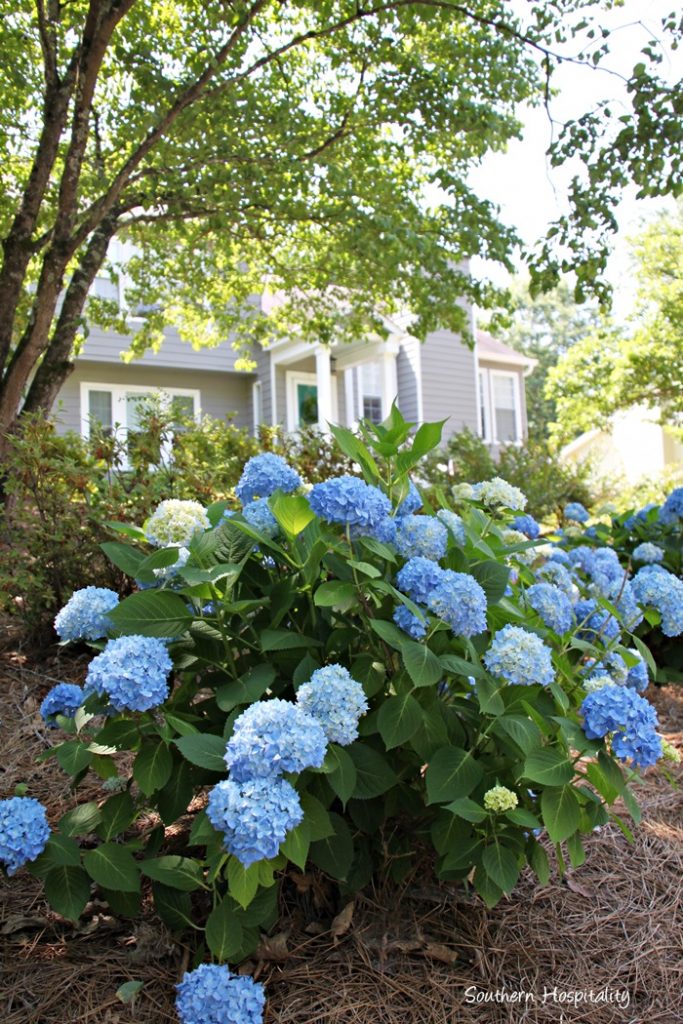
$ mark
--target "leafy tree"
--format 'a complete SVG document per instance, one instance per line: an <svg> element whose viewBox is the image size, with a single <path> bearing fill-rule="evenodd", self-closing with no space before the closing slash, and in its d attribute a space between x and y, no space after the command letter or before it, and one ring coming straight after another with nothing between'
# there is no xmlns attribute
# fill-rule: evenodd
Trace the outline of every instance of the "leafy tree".
<svg viewBox="0 0 683 1024"><path fill-rule="evenodd" d="M383 329L378 313L410 308L418 336L437 323L465 330L466 316L458 295L485 304L490 290L467 274L468 257L478 254L508 265L516 234L499 224L494 208L466 185L470 165L520 133L515 106L550 96L553 70L579 39L587 45L577 60L599 65L608 52L608 40L596 44L589 9L603 6L587 0L559 0L531 7L523 21L501 0L372 0L180 0L170 5L144 0L4 0L0 36L4 59L0 79L0 233L3 249L0 277L0 436L15 423L23 396L26 411L47 409L69 371L86 320L126 328L125 318L112 303L85 300L102 265L131 281L126 306L146 305L150 315L132 342L135 353L161 340L163 326L173 321L192 343L214 343L232 333L244 345L281 331L326 340ZM597 277L605 236L581 242L588 222L606 222L624 179L635 180L647 194L676 190L680 184L673 155L680 136L680 88L664 84L653 43L627 81L633 108L619 120L568 128L554 155L557 162L577 153L591 172L590 199L575 190L575 223L555 234L582 281ZM535 284L552 283L558 256L548 248L535 263ZM268 318L258 313L252 299L266 283L278 300ZM135 245L137 256L116 256L109 244L116 236ZM446 200L430 206L425 195L437 184ZM661 32L675 43L679 29L670 17Z"/></svg>
<svg viewBox="0 0 683 1024"><path fill-rule="evenodd" d="M572 347L549 373L546 395L556 405L557 417L551 429L557 442L565 442L585 430L607 426L611 415L616 411L640 404L659 410L661 422L680 430L683 423L683 230L683 203L679 202L675 217L662 213L633 241L634 279L637 283L630 335L611 324L606 324Z"/></svg>

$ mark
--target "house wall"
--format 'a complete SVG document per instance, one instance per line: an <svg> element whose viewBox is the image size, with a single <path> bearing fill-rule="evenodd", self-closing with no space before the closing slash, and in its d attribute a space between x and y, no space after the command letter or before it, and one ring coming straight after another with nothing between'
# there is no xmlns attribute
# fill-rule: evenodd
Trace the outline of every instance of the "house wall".
<svg viewBox="0 0 683 1024"><path fill-rule="evenodd" d="M408 422L421 422L420 380L421 366L421 344L417 338L409 337L402 342L397 358L398 406L402 414Z"/></svg>
<svg viewBox="0 0 683 1024"><path fill-rule="evenodd" d="M153 388L175 387L200 390L201 412L221 420L232 414L235 425L252 429L252 390L253 374L231 373L202 370L177 369L143 365L137 362L130 364L89 361L81 358L77 361L76 368L63 386L53 409L59 432L70 429L81 432L80 383L116 384L146 386Z"/></svg>
<svg viewBox="0 0 683 1024"><path fill-rule="evenodd" d="M465 427L477 433L477 386L475 353L463 343L460 337L451 331L439 330L429 334L421 347L420 352L423 404L423 418L428 421L447 420L443 432L444 439Z"/></svg>
<svg viewBox="0 0 683 1024"><path fill-rule="evenodd" d="M234 371L237 354L228 341L214 348L206 348L195 349L189 344L183 341L175 329L169 328L164 331L164 340L158 352L146 351L143 356L135 360L135 366L164 367L180 369L227 372ZM79 359L84 359L90 362L105 362L117 364L121 362L121 354L129 348L132 338L92 326ZM142 324L133 322L131 326L133 336L138 332Z"/></svg>

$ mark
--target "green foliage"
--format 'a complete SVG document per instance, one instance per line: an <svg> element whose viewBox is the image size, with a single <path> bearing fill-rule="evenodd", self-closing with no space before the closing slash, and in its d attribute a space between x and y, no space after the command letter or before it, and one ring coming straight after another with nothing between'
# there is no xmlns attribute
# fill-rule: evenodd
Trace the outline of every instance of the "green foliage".
<svg viewBox="0 0 683 1024"><path fill-rule="evenodd" d="M487 630L471 638L454 634L443 621L429 617L427 636L415 641L395 625L392 614L401 596L393 586L400 557L396 548L352 533L317 517L304 494L275 494L268 500L284 528L276 539L260 534L238 514L216 523L191 545L190 559L179 574L122 600L116 615L116 632L158 637L160 619L173 623L168 649L175 663L174 685L165 704L150 711L107 714L106 698L90 696L63 743L56 748L56 760L77 788L100 759L117 775L120 791L69 811L32 868L56 911L77 918L94 882L114 912L134 914L150 890L158 915L173 931L195 934L217 960L238 961L251 952L276 915L278 886L290 862L303 872L315 866L351 892L377 872L395 877L414 862L432 866L440 879L471 881L489 907L513 889L526 863L544 885L551 874L547 853L530 831L543 828L556 848L560 871L566 859L576 866L585 855L580 837L610 818L610 806L621 796L634 817L638 812L625 777L605 741L586 741L579 716L585 660L606 652L573 634L561 638L534 616L522 598L532 572L505 543L510 510L492 511L474 502L462 510L468 540L460 547L451 539L445 561L482 582L488 597ZM345 746L330 742L323 765L289 776L300 800L304 820L286 835L275 857L245 866L229 850L200 807L206 791L226 777L225 748L240 713L261 699L295 700L297 688L324 664L345 665L363 689L371 709L359 724L359 738ZM407 494L410 470L420 471L420 455L440 440L440 426L412 435L396 409L383 425L362 424L362 441L340 428L335 431L346 451L354 451L368 481L379 483L396 508ZM521 624L546 643L556 676L551 686L513 685L487 671L483 656L491 635L506 624ZM507 786L518 805L504 813L488 810L484 796L493 786ZM155 600L158 615L137 615L141 596ZM158 812L165 826L150 827L150 812ZM178 602L188 609L186 619L175 615ZM235 557L228 567L222 560L228 547ZM520 579L508 589L511 567Z"/></svg>

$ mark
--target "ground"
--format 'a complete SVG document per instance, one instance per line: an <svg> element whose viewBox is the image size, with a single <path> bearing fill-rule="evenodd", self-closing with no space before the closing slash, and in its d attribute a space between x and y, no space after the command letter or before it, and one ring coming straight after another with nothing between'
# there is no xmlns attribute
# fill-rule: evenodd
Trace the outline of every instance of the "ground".
<svg viewBox="0 0 683 1024"><path fill-rule="evenodd" d="M245 969L266 983L269 996L266 1024L545 1024L674 1024L682 1021L683 930L680 921L683 891L683 797L657 770L649 770L638 795L645 815L632 846L614 825L589 838L587 864L542 889L526 876L511 897L490 912L461 886L437 886L422 869L397 888L367 890L351 904L339 905L324 879L292 873L287 883L281 920ZM76 926L51 913L35 880L24 871L12 880L0 882L0 1019L3 1024L178 1024L173 1009L173 987L187 966L189 954L152 915L136 923L112 917L106 905L94 900ZM66 779L53 763L35 764L33 759L51 740L38 715L39 700L56 680L81 681L85 663L62 655L37 664L10 638L1 657L0 794L10 794L19 780L47 804L52 822L75 803ZM683 687L669 687L654 694L664 732L679 748L683 745ZM145 982L134 1002L124 1005L115 993L129 979ZM569 1000L591 992L603 1001L573 1005ZM517 1001L494 1002L497 991Z"/></svg>

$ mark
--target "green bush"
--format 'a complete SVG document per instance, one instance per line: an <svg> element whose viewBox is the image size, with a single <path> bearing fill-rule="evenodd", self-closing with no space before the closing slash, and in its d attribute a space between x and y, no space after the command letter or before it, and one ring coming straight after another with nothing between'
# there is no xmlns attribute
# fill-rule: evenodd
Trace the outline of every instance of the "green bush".
<svg viewBox="0 0 683 1024"><path fill-rule="evenodd" d="M560 872L585 860L583 837L612 818L629 831L610 807L620 798L636 821L639 813L631 788L639 773L614 755L615 736L587 739L581 710L595 665L616 651L630 667L650 657L644 645L630 637L615 608L598 598L601 609L618 622L617 634L588 633L580 620L556 632L535 609L528 590L542 561L531 542L509 544L507 525L522 499L495 484L459 516L405 515L421 503L409 480L441 436L439 426L426 424L411 437L396 409L384 426L364 425L364 442L342 427L334 431L343 454L360 466L366 483L334 480L304 495L279 462L276 471L261 457L258 485L253 464L237 488L245 507L226 517L227 503L162 507L144 527L122 525L106 553L145 588L124 599L108 614L108 645L92 663L79 709L55 719L68 735L45 753L78 785L102 779L102 798L83 803L63 817L31 871L44 881L47 899L58 913L76 920L85 907L93 882L114 913L135 916L149 893L160 918L202 954L203 943L215 960L237 962L248 956L277 916L277 893L289 865L318 869L338 882L342 896L363 887L376 873L400 881L419 863L442 879L470 884L490 907L512 890L526 864L544 885L550 876L550 851ZM358 720L358 736L333 732L363 709L344 697L293 725L303 688L323 665L351 681L369 711ZM302 816L297 826L282 832L269 857L248 856L240 844L255 822L269 834L281 826L281 806L263 816L261 777L269 795L286 791ZM79 608L75 597L61 623L62 636L80 637L92 627L93 604ZM124 639L135 650L154 648L120 680L116 662L98 667ZM212 825L229 794L240 796L229 828ZM151 683L171 655L170 690L149 696ZM254 709L271 714L265 734L244 725ZM318 757L308 749L322 727L327 733ZM298 766L292 761L300 744L309 751ZM235 742L228 779L226 743ZM334 688L317 690L323 705Z"/></svg>

